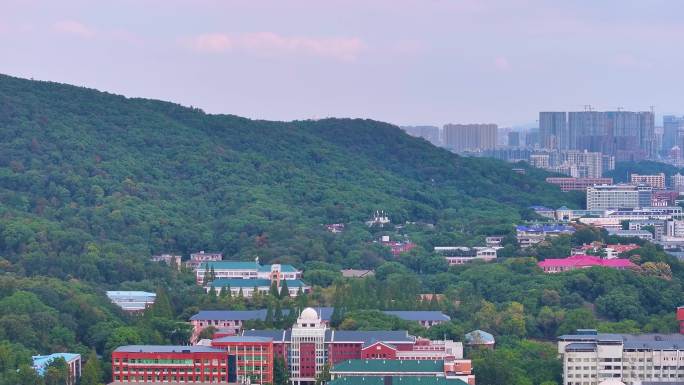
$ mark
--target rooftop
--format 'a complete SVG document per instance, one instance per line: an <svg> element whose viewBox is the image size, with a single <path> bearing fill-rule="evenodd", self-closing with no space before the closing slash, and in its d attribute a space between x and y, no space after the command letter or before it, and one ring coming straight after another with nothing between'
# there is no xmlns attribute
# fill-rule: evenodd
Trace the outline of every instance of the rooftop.
<svg viewBox="0 0 684 385"><path fill-rule="evenodd" d="M550 259L546 259L538 263L541 268L548 267L572 267L579 268L596 266L614 268L627 268L636 267L636 265L627 259L616 258L614 259L603 259L599 257L587 255L575 255L566 258Z"/></svg>
<svg viewBox="0 0 684 385"><path fill-rule="evenodd" d="M450 321L450 317L446 315L440 311L383 311L383 313L390 315L395 316L401 319L411 321Z"/></svg>
<svg viewBox="0 0 684 385"><path fill-rule="evenodd" d="M46 368L53 360L61 358L68 362L69 362L75 359L80 359L80 354L70 353L54 353L49 355L42 355L32 356L33 366L37 373L42 376Z"/></svg>
<svg viewBox="0 0 684 385"><path fill-rule="evenodd" d="M212 267L216 270L250 270L264 272L270 272L273 265L269 264L265 265L261 265L255 262L243 261L211 261L207 262L202 262L199 266L200 269L211 269ZM297 272L298 270L291 265L287 264L280 264L280 272Z"/></svg>
<svg viewBox="0 0 684 385"><path fill-rule="evenodd" d="M224 350L200 345L187 346L183 345L127 345L125 346L121 346L115 349L114 352L124 352L133 353L137 352L152 353L190 353L209 352L207 353L216 352L225 352Z"/></svg>
<svg viewBox="0 0 684 385"><path fill-rule="evenodd" d="M630 334L598 333L594 335L590 334L577 334L563 335L559 337L559 341L572 342L565 348L588 348L588 345L594 345L609 342L621 342L625 349L640 349L673 350L680 350L684 349L684 334L637 334L639 335Z"/></svg>
<svg viewBox="0 0 684 385"><path fill-rule="evenodd" d="M444 360L405 360L355 359L353 360L347 360L339 362L331 369L332 373L358 372L367 373L437 373L442 374L444 371Z"/></svg>
<svg viewBox="0 0 684 385"><path fill-rule="evenodd" d="M348 376L329 381L327 385L467 385L464 381L457 379L447 379L446 377L426 376L393 376L389 377L379 376ZM385 378L392 379L389 383L385 382Z"/></svg>
<svg viewBox="0 0 684 385"><path fill-rule="evenodd" d="M156 297L156 293L141 291L107 291L106 294L110 299L119 298L131 298L152 297Z"/></svg>
<svg viewBox="0 0 684 385"><path fill-rule="evenodd" d="M212 340L212 343L216 342L220 343L227 342L272 342L273 338L268 337L250 336L227 336Z"/></svg>

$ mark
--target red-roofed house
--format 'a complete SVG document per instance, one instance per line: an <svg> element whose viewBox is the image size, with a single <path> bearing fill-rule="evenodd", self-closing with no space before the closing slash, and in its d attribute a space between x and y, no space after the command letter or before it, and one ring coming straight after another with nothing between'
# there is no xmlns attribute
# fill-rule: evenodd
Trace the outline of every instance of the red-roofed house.
<svg viewBox="0 0 684 385"><path fill-rule="evenodd" d="M547 259L538 263L538 266L542 268L545 273L557 273L576 269L587 268L597 266L618 269L627 269L636 267L636 265L627 259L622 259L618 258L614 259L603 259L599 257L587 255L575 255L567 258L555 259Z"/></svg>

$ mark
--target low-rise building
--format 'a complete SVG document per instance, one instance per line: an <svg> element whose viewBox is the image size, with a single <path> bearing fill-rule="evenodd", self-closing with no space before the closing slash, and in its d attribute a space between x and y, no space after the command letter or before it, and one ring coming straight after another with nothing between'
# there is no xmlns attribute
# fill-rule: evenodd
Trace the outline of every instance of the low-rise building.
<svg viewBox="0 0 684 385"><path fill-rule="evenodd" d="M353 377L369 378L376 377L385 379L395 376L405 378L406 384L423 384L423 378L441 378L458 381L453 384L467 384L474 385L474 378L469 360L462 360L463 362L436 360L408 360L386 359L356 359L354 360L347 360L337 363L330 371L332 381L339 379ZM414 380L409 383L408 378L412 378Z"/></svg>
<svg viewBox="0 0 684 385"><path fill-rule="evenodd" d="M540 206L536 205L534 206L530 206L529 208L534 211L537 215L553 220L555 219L555 210L544 206Z"/></svg>
<svg viewBox="0 0 684 385"><path fill-rule="evenodd" d="M181 265L182 257L177 255L163 254L159 255L155 255L151 257L151 261L156 262L166 263L167 265L177 267L175 268L180 269Z"/></svg>
<svg viewBox="0 0 684 385"><path fill-rule="evenodd" d="M562 177L547 177L546 180L547 183L558 185L562 191L585 191L589 187L597 185L608 185L613 184L613 178L584 178Z"/></svg>
<svg viewBox="0 0 684 385"><path fill-rule="evenodd" d="M520 225L516 227L516 237L519 245L523 248L531 246L540 243L548 237L563 235L572 235L575 231L575 227L559 224L557 225L532 225L528 226L524 225Z"/></svg>
<svg viewBox="0 0 684 385"><path fill-rule="evenodd" d="M643 385L647 383L670 384L680 384L684 377L684 366L681 361L684 356L684 334L616 334L598 333L594 330L578 330L576 334L566 335L558 337L558 351L563 364L563 385L597 385L607 380L618 381L628 385Z"/></svg>
<svg viewBox="0 0 684 385"><path fill-rule="evenodd" d="M68 371L67 385L73 385L77 383L79 378L81 377L82 369L81 355L73 353L52 353L54 354L32 356L32 367L39 376L44 376L49 365L56 359L63 359L66 363Z"/></svg>
<svg viewBox="0 0 684 385"><path fill-rule="evenodd" d="M679 306L676 313L676 318L679 324L680 328L680 334L683 334L684 336L684 306Z"/></svg>
<svg viewBox="0 0 684 385"><path fill-rule="evenodd" d="M647 228L653 228L655 232L655 239L660 240L665 233L665 221L661 220L634 220L629 222L628 229L631 230L644 230Z"/></svg>
<svg viewBox="0 0 684 385"><path fill-rule="evenodd" d="M606 267L621 270L634 268L637 266L628 259L613 258L615 259L604 259L599 257L588 255L574 255L569 257L554 259L548 258L542 261L538 262L538 266L546 273L558 273L578 269L594 267Z"/></svg>
<svg viewBox="0 0 684 385"><path fill-rule="evenodd" d="M615 229L607 228L609 235L620 236L618 237L637 238L650 241L654 239L653 235L650 231L644 230L631 230Z"/></svg>
<svg viewBox="0 0 684 385"><path fill-rule="evenodd" d="M647 207L651 206L652 191L654 187L646 185L639 185L618 184L614 185L596 185L587 188L586 201L586 206L588 210L603 209L633 208Z"/></svg>
<svg viewBox="0 0 684 385"><path fill-rule="evenodd" d="M231 295L237 296L241 294L245 298L251 298L255 292L268 293L274 283L277 285L278 291L282 296L282 290L287 290L290 297L296 297L300 291L304 293L310 292L311 287L299 279L287 280L280 280L278 281L266 279L215 279L203 287L208 294L213 288L217 296L223 291L227 289L231 291Z"/></svg>
<svg viewBox="0 0 684 385"><path fill-rule="evenodd" d="M220 253L206 253L203 250L196 253L192 253L190 256L190 260L186 262L186 267L190 268L190 269L194 270L201 264L207 262L211 262L220 261L223 259L223 255Z"/></svg>
<svg viewBox="0 0 684 385"><path fill-rule="evenodd" d="M406 240L404 241L392 241L389 236L382 236L380 242L384 246L390 248L392 255L396 257L403 253L409 252L416 247L416 244Z"/></svg>
<svg viewBox="0 0 684 385"><path fill-rule="evenodd" d="M639 185L641 184L653 187L654 189L658 189L662 190L665 189L665 174L661 173L650 175L640 175L635 173L630 175L630 183L635 185Z"/></svg>
<svg viewBox="0 0 684 385"><path fill-rule="evenodd" d="M363 278L367 277L374 276L374 271L372 270L347 269L342 269L341 272L342 276L346 278Z"/></svg>
<svg viewBox="0 0 684 385"><path fill-rule="evenodd" d="M435 247L434 249L435 253L445 258L450 266L463 264L472 262L477 260L481 260L487 262L494 261L497 257L497 250L502 248L500 247L469 247L455 246L451 247L447 246L448 247Z"/></svg>
<svg viewBox="0 0 684 385"><path fill-rule="evenodd" d="M427 328L451 321L451 318L440 311L383 311L383 313L400 318L400 319L408 321L413 321L418 322L422 326Z"/></svg>
<svg viewBox="0 0 684 385"><path fill-rule="evenodd" d="M211 346L226 351L228 354L229 363L235 360L235 368L237 379L243 382L247 378L251 384L273 384L274 376L274 360L273 339L268 337L257 337L230 336L226 337L212 339Z"/></svg>
<svg viewBox="0 0 684 385"><path fill-rule="evenodd" d="M154 304L156 297L156 293L141 291L107 291L106 294L110 301L125 311L128 312L134 313L143 311Z"/></svg>
<svg viewBox="0 0 684 385"><path fill-rule="evenodd" d="M486 348L493 349L495 345L495 340L494 336L490 333L480 330L475 330L466 334L465 337L466 344L470 347L475 348Z"/></svg>
<svg viewBox="0 0 684 385"><path fill-rule="evenodd" d="M133 345L117 347L112 353L112 378L115 383L188 383L192 384L219 383L237 383L237 377L236 360L234 356L230 357L225 350L218 348L203 346Z"/></svg>
<svg viewBox="0 0 684 385"><path fill-rule="evenodd" d="M276 281L301 279L303 273L291 265L287 264L273 264L261 265L257 257L254 262L234 261L214 261L201 263L197 268L195 273L197 284L206 284L205 279L263 279Z"/></svg>

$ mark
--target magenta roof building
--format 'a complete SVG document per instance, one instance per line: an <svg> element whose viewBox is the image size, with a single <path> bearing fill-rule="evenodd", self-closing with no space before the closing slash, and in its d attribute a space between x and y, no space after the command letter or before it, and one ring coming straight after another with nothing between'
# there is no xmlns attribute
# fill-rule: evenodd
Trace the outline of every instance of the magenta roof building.
<svg viewBox="0 0 684 385"><path fill-rule="evenodd" d="M538 263L538 266L542 268L545 273L557 273L577 269L588 268L597 266L618 269L627 269L636 267L636 265L627 259L616 258L614 259L603 259L599 257L588 255L575 255L567 258L555 259L547 259Z"/></svg>

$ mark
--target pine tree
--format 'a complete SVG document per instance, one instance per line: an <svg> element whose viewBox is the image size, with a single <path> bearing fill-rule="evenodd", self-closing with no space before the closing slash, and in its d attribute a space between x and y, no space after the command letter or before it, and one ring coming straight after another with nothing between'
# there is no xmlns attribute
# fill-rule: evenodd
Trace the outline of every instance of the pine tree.
<svg viewBox="0 0 684 385"><path fill-rule="evenodd" d="M165 289L159 286L156 291L156 296L154 304L150 307L151 316L170 319L174 318L174 313L168 296Z"/></svg>
<svg viewBox="0 0 684 385"><path fill-rule="evenodd" d="M280 302L276 302L275 309L274 319L274 323L278 325L279 327L282 323L283 319L283 314Z"/></svg>
<svg viewBox="0 0 684 385"><path fill-rule="evenodd" d="M207 285L211 280L210 273L209 269L206 268L208 267L205 263L205 270L202 283L205 285Z"/></svg>
<svg viewBox="0 0 684 385"><path fill-rule="evenodd" d="M307 298L301 286L298 290L296 300L297 306L302 310L307 307L308 303Z"/></svg>
<svg viewBox="0 0 684 385"><path fill-rule="evenodd" d="M266 326L270 328L273 327L273 323L274 319L272 302L268 300L267 310L265 318L265 322Z"/></svg>
<svg viewBox="0 0 684 385"><path fill-rule="evenodd" d="M280 290L280 298L288 298L289 296L289 289L287 284L287 280L282 280L282 284Z"/></svg>
<svg viewBox="0 0 684 385"><path fill-rule="evenodd" d="M210 271L210 280L213 281L216 279L216 273L213 265L212 264Z"/></svg>
<svg viewBox="0 0 684 385"><path fill-rule="evenodd" d="M100 362L95 351L93 349L89 354L83 368L83 372L81 378L80 385L101 385L102 381L103 373Z"/></svg>
<svg viewBox="0 0 684 385"><path fill-rule="evenodd" d="M276 299L280 297L279 294L277 284L275 281L273 281L269 290L269 294L274 298Z"/></svg>

